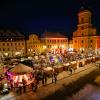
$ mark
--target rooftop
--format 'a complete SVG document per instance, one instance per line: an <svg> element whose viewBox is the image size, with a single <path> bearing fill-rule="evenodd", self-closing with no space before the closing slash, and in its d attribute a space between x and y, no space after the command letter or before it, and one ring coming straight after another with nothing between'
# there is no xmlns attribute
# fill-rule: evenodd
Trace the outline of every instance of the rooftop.
<svg viewBox="0 0 100 100"><path fill-rule="evenodd" d="M65 35L65 34L58 32L44 32L42 36L42 38L67 38Z"/></svg>

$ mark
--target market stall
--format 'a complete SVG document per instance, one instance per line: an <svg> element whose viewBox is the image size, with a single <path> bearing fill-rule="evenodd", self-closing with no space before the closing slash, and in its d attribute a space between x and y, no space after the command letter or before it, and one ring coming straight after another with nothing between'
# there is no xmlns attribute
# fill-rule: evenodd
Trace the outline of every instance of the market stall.
<svg viewBox="0 0 100 100"><path fill-rule="evenodd" d="M68 70L70 64L69 63L65 63L64 65L63 63L63 68L64 70Z"/></svg>
<svg viewBox="0 0 100 100"><path fill-rule="evenodd" d="M51 76L54 69L51 67L47 67L43 69L44 71L47 75L47 76Z"/></svg>
<svg viewBox="0 0 100 100"><path fill-rule="evenodd" d="M12 79L13 79L13 83L14 87L17 87L19 83L21 83L23 80L24 79L26 83L26 85L30 84L31 82L30 77L32 76L30 76L33 71L33 69L23 64L19 63L19 64L15 66L15 67L10 70L10 72L14 73L13 74Z"/></svg>
<svg viewBox="0 0 100 100"><path fill-rule="evenodd" d="M77 63L78 62L74 61L70 63L70 65L74 70L77 69Z"/></svg>
<svg viewBox="0 0 100 100"><path fill-rule="evenodd" d="M63 71L64 71L64 67L60 65L61 66L54 66L55 72L59 73Z"/></svg>

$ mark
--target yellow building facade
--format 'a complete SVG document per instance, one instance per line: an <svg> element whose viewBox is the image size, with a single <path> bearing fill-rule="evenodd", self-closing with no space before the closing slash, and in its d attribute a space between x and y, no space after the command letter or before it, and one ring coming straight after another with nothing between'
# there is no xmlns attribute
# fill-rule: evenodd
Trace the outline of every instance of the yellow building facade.
<svg viewBox="0 0 100 100"><path fill-rule="evenodd" d="M19 56L23 56L26 54L26 50L25 47L26 49L25 44L25 38L22 34L18 32L14 32L7 30L3 31L5 30L0 30L0 56L5 57L12 57Z"/></svg>
<svg viewBox="0 0 100 100"><path fill-rule="evenodd" d="M100 43L100 36L97 35L97 31L96 28L93 27L91 22L91 18L92 14L89 10L82 10L78 12L78 22L77 29L74 33L73 31L73 48L78 51L84 51L89 48L93 48L91 49L95 50L97 49L100 48L100 45L99 46L98 41Z"/></svg>
<svg viewBox="0 0 100 100"><path fill-rule="evenodd" d="M27 46L27 55L30 56L31 56L35 53L40 53L42 49L42 45L38 36L39 35L34 34L31 34L30 36L29 34L29 38L26 43L28 44L26 44Z"/></svg>
<svg viewBox="0 0 100 100"><path fill-rule="evenodd" d="M73 40L69 40L68 45L69 52L71 50L73 50Z"/></svg>

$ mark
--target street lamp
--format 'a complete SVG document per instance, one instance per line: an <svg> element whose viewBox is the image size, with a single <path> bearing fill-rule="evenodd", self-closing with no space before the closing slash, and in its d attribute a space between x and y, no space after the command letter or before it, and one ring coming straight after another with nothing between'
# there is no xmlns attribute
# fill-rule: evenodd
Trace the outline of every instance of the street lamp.
<svg viewBox="0 0 100 100"><path fill-rule="evenodd" d="M43 49L45 50L47 48L44 44Z"/></svg>
<svg viewBox="0 0 100 100"><path fill-rule="evenodd" d="M33 50L32 49L28 49L29 53L29 55L31 55Z"/></svg>
<svg viewBox="0 0 100 100"><path fill-rule="evenodd" d="M62 53L64 53L64 52L65 48L64 50L65 46L64 45L60 46L62 47Z"/></svg>

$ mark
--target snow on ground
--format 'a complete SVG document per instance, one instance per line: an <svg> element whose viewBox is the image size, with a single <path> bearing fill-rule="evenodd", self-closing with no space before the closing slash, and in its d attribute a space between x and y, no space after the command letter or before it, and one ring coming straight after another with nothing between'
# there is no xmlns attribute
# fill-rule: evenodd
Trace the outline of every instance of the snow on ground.
<svg viewBox="0 0 100 100"><path fill-rule="evenodd" d="M87 84L84 88L72 96L73 97L68 98L68 100L100 100L100 86L94 86L90 84Z"/></svg>

